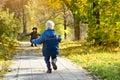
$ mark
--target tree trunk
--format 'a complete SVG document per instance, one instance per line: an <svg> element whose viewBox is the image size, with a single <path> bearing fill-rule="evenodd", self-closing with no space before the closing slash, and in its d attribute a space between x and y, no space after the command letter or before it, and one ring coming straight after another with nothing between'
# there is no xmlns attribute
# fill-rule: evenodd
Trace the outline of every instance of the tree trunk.
<svg viewBox="0 0 120 80"><path fill-rule="evenodd" d="M64 38L66 41L67 37L66 30L67 28L66 23L66 19L64 19L64 31L65 29L64 34Z"/></svg>
<svg viewBox="0 0 120 80"><path fill-rule="evenodd" d="M27 26L26 15L23 7L23 15L22 19L23 23L23 34L26 34L27 32Z"/></svg>
<svg viewBox="0 0 120 80"><path fill-rule="evenodd" d="M66 11L66 7L64 6L63 8L64 12L63 10L64 14L64 17L63 15L64 21L64 38L66 41L67 37L66 31L67 29L67 25L66 21L67 23L66 18L67 18L66 15L67 17Z"/></svg>
<svg viewBox="0 0 120 80"><path fill-rule="evenodd" d="M93 11L93 15L95 16L96 20L96 24L99 25L100 23L99 17L100 19L99 9L98 9ZM99 5L98 2L93 2L93 9L94 9Z"/></svg>
<svg viewBox="0 0 120 80"><path fill-rule="evenodd" d="M74 34L75 40L80 40L80 28L79 24L80 20L77 18L76 18L75 14L73 14L74 20Z"/></svg>
<svg viewBox="0 0 120 80"><path fill-rule="evenodd" d="M96 2L93 2L93 15L95 18L95 24L94 24L97 28L95 29L100 29L100 19L99 21L100 17L99 9L94 9L99 6L98 1L94 1ZM100 38L95 38L95 44L97 44L102 45L102 41L100 41ZM97 32L97 34L98 34L98 33Z"/></svg>

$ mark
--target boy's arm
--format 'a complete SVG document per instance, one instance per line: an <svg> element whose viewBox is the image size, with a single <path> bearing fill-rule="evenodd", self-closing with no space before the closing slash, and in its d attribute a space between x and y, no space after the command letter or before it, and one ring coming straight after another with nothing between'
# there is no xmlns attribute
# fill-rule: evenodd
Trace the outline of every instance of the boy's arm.
<svg viewBox="0 0 120 80"><path fill-rule="evenodd" d="M61 40L61 35L58 35L58 42L61 42L62 38Z"/></svg>
<svg viewBox="0 0 120 80"><path fill-rule="evenodd" d="M37 33L37 35L41 36L41 34Z"/></svg>
<svg viewBox="0 0 120 80"><path fill-rule="evenodd" d="M25 36L28 36L32 34L32 32L28 34L25 34Z"/></svg>
<svg viewBox="0 0 120 80"><path fill-rule="evenodd" d="M43 43L45 35L43 33L39 38L35 39L32 40L32 43L35 44L39 44Z"/></svg>

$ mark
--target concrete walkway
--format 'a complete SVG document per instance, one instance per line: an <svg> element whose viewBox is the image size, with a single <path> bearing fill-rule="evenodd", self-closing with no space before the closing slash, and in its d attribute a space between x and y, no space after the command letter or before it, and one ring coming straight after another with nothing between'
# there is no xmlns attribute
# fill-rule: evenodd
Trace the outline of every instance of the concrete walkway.
<svg viewBox="0 0 120 80"><path fill-rule="evenodd" d="M57 61L58 68L59 69L55 71L53 70L51 74L46 73L46 65L44 61L44 59L41 53L40 52L36 52L36 48L32 48L28 47L27 48L21 51L20 52L17 56L15 56L13 60L14 60L13 64L10 66L12 70L12 71L7 73L4 77L3 80L93 80L89 73L85 70L80 67L77 66L67 59L62 58L58 57L58 63Z"/></svg>

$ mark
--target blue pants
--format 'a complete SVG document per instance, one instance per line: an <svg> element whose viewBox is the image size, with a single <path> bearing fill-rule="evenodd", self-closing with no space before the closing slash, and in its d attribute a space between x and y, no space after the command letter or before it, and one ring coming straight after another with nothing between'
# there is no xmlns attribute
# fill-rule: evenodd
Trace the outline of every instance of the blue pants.
<svg viewBox="0 0 120 80"><path fill-rule="evenodd" d="M53 63L54 61L56 64L57 59L57 56L48 56L44 58L45 61L48 69L51 69L50 57Z"/></svg>

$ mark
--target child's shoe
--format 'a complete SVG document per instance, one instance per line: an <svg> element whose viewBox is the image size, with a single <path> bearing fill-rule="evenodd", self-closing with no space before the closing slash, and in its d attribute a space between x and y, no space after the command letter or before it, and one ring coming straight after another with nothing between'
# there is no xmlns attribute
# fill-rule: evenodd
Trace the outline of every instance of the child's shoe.
<svg viewBox="0 0 120 80"><path fill-rule="evenodd" d="M48 69L47 72L48 73L52 73L52 69Z"/></svg>
<svg viewBox="0 0 120 80"><path fill-rule="evenodd" d="M57 66L55 62L52 62L53 69L56 70L57 70Z"/></svg>
<svg viewBox="0 0 120 80"><path fill-rule="evenodd" d="M37 47L36 43L35 46L36 47Z"/></svg>
<svg viewBox="0 0 120 80"><path fill-rule="evenodd" d="M31 47L33 47L33 44L31 44Z"/></svg>

